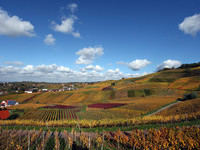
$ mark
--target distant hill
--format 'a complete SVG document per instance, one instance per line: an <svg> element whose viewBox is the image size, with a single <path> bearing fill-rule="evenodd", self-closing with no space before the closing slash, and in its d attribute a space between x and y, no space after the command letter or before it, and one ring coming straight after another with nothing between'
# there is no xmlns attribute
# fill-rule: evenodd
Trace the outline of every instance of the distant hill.
<svg viewBox="0 0 200 150"><path fill-rule="evenodd" d="M158 72L139 77L133 78L129 78L117 80L111 80L99 82L92 84L85 85L81 88L75 91L55 92L51 92L43 93L39 94L26 103L45 104L67 104L84 105L103 102L111 101L115 102L115 101L131 99L139 97L158 96L169 96L182 97L183 94L189 91L200 91L200 67L194 67L187 69L176 68L178 69L165 70ZM0 100L4 100L8 98L15 99L19 101L23 101L28 98L27 94L15 94L14 96L10 95L11 96L0 96ZM106 87L112 87L113 90L101 91Z"/></svg>

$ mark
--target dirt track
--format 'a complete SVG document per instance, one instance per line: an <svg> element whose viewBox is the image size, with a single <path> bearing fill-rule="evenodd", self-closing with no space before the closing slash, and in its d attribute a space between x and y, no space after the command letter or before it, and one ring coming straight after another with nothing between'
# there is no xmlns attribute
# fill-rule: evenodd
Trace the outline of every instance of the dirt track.
<svg viewBox="0 0 200 150"><path fill-rule="evenodd" d="M160 109L155 112L148 115L149 116L155 115L155 114L164 110L171 107L172 106L181 102L182 101L178 101L175 103L171 103L173 104L167 105L167 106Z"/></svg>

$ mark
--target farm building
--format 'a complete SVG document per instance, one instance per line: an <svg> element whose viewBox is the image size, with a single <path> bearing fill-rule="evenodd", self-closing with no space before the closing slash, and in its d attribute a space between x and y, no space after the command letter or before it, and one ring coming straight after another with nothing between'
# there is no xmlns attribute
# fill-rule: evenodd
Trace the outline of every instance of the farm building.
<svg viewBox="0 0 200 150"><path fill-rule="evenodd" d="M12 100L5 100L7 101L2 101L1 103L1 107L5 107L13 105L17 105L20 104L16 101Z"/></svg>
<svg viewBox="0 0 200 150"><path fill-rule="evenodd" d="M31 90L28 90L24 91L24 93L33 93L33 91Z"/></svg>

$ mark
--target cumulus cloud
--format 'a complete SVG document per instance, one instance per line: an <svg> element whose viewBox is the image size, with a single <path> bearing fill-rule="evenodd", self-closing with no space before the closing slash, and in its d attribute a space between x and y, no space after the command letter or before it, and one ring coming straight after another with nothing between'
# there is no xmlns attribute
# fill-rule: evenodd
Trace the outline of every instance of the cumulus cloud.
<svg viewBox="0 0 200 150"><path fill-rule="evenodd" d="M52 73L53 71L57 71L58 66L55 64L50 65L46 65L42 64L43 65L39 65L35 67L35 70L38 71L46 73Z"/></svg>
<svg viewBox="0 0 200 150"><path fill-rule="evenodd" d="M118 62L117 63L117 64L124 65L128 66L128 67L134 71L140 70L140 69L145 67L150 64L152 63L146 59L141 60L143 59L137 59L129 63L123 62L122 61Z"/></svg>
<svg viewBox="0 0 200 150"><path fill-rule="evenodd" d="M170 59L165 61L159 65L158 66L156 70L161 70L165 68L172 68L172 67L176 68L180 66L181 66L181 62L177 60L172 60Z"/></svg>
<svg viewBox="0 0 200 150"><path fill-rule="evenodd" d="M94 65L89 65L87 66L83 69L88 70L94 70L98 72L105 70L104 69L104 68L98 65L92 66Z"/></svg>
<svg viewBox="0 0 200 150"><path fill-rule="evenodd" d="M55 44L55 40L56 40L53 36L52 34L50 34L46 35L46 38L44 40L45 44L48 45L54 45Z"/></svg>
<svg viewBox="0 0 200 150"><path fill-rule="evenodd" d="M17 16L10 16L7 12L0 8L0 35L5 35L11 37L26 36L31 37L35 35L34 28L34 26L28 21L24 21L20 18Z"/></svg>
<svg viewBox="0 0 200 150"><path fill-rule="evenodd" d="M5 65L16 66L20 66L24 65L22 62L18 61L8 61L4 63Z"/></svg>
<svg viewBox="0 0 200 150"><path fill-rule="evenodd" d="M67 4L67 8L73 13L75 12L76 9L77 11L78 5L76 3L72 3L68 5Z"/></svg>
<svg viewBox="0 0 200 150"><path fill-rule="evenodd" d="M57 71L63 72L67 72L67 73L71 71L68 67L60 66L57 68Z"/></svg>
<svg viewBox="0 0 200 150"><path fill-rule="evenodd" d="M116 79L121 79L122 77L126 78L131 77L136 77L142 75L137 73L135 74L125 74L118 69L110 69L104 72L104 73L96 71L95 69L91 70L79 71L73 70L65 66L59 66L55 64L47 65L41 64L43 65L32 66L34 65L28 65L24 67L4 66L0 66L0 73L1 81L26 81L24 80L31 81L35 81L42 82L40 81L49 82L65 82L80 81L78 82L85 81L90 81L88 82L94 81L98 81ZM92 68L91 66L87 68Z"/></svg>
<svg viewBox="0 0 200 150"><path fill-rule="evenodd" d="M95 59L99 56L103 55L104 51L103 53L103 49L100 45L99 47L91 47L80 49L77 53L76 51L76 55L80 55L78 59L76 60L76 64L85 64L87 65L92 63L94 59Z"/></svg>
<svg viewBox="0 0 200 150"><path fill-rule="evenodd" d="M79 32L78 31L74 31L74 24L77 19L78 18L74 16L70 16L72 17L67 18L63 20L62 20L61 24L58 24L54 22L52 22L52 29L57 32L65 33L66 34L70 34L75 37L78 38L82 37L81 36Z"/></svg>
<svg viewBox="0 0 200 150"><path fill-rule="evenodd" d="M20 69L18 67L10 66L0 66L0 73L2 78L3 76L3 75L8 76L12 75L11 74L19 72Z"/></svg>
<svg viewBox="0 0 200 150"><path fill-rule="evenodd" d="M30 72L34 71L34 69L33 65L28 65L24 67L23 70L26 71Z"/></svg>
<svg viewBox="0 0 200 150"><path fill-rule="evenodd" d="M185 34L189 34L193 36L195 36L197 33L198 32L200 31L200 14L196 14L192 16L190 16L185 18L183 22L179 24L179 29L185 33Z"/></svg>

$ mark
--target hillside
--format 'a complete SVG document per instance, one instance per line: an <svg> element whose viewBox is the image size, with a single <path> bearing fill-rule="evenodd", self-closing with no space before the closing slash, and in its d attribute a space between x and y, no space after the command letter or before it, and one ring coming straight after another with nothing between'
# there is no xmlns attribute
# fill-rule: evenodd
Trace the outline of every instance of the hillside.
<svg viewBox="0 0 200 150"><path fill-rule="evenodd" d="M22 104L10 107L10 109L22 109L26 110L25 116L31 116L27 114L39 114L42 116L34 118L35 120L40 119L44 117L50 113L51 115L48 117L64 113L70 113L65 117L69 118L70 114L72 119L76 116L75 118L90 120L100 120L109 118L112 119L131 119L142 115L146 115L159 109L169 104L175 102L179 98L183 97L184 93L190 93L195 90L199 95L200 85L200 67L195 68L188 69L177 69L165 70L143 76L142 77L122 79L118 80L112 80L104 81L93 84L86 84L81 88L74 91L52 92L42 92L31 94L17 94L4 96L0 96L0 100L4 100L11 99L16 100ZM37 109L46 105L53 105L73 105L78 107L78 111L63 111L56 110L49 111ZM110 103L123 104L123 106L115 107L107 109L99 109L87 108L88 105L93 104L97 104L100 103ZM176 109L182 109L181 105L180 107L176 107ZM193 101L189 101L185 103L190 103ZM177 112L174 109L173 112ZM164 115L161 112L160 115ZM183 103L185 102L181 102L180 105ZM27 110L34 109L31 111Z"/></svg>
<svg viewBox="0 0 200 150"><path fill-rule="evenodd" d="M34 95L38 95L25 103L53 104L66 104L83 105L87 105L93 103L112 101L112 102L117 101L129 101L137 99L141 97L144 99L148 99L148 97L157 96L161 97L162 96L167 96L178 97L182 97L182 95L188 91L195 90L199 90L200 86L200 67L189 69L178 69L162 71L140 77L134 78L130 78L118 80L112 80L100 82L92 85L86 85L82 88L75 91L55 92L50 92L37 94L17 94L5 96L0 96L0 100L4 100L11 99L21 102L33 96ZM113 90L102 91L103 87L108 87L111 86Z"/></svg>

